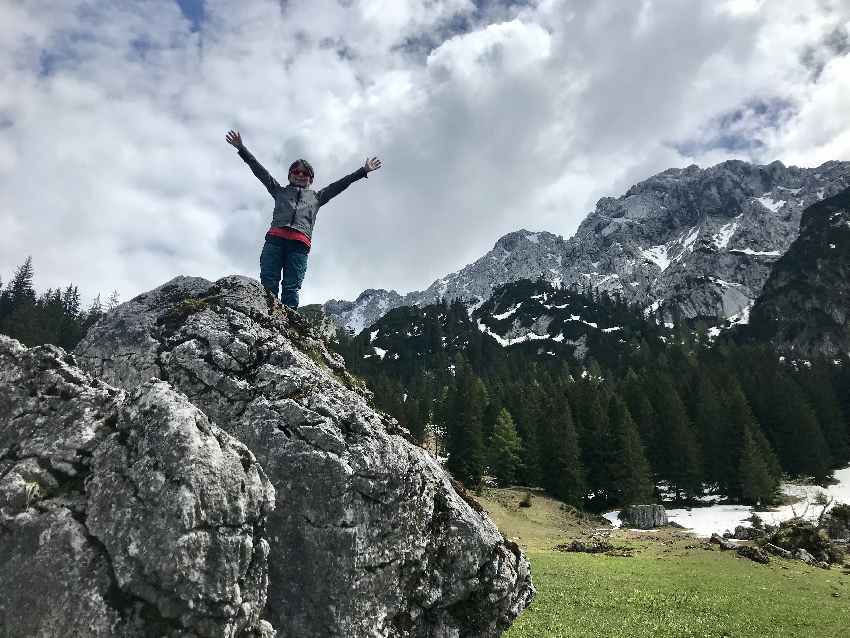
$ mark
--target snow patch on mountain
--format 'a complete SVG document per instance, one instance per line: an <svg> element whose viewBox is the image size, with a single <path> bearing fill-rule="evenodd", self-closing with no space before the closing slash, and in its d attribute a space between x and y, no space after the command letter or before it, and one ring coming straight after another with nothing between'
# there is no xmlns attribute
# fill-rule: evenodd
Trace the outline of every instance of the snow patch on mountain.
<svg viewBox="0 0 850 638"><path fill-rule="evenodd" d="M774 200L769 197L760 197L755 199L763 206L772 212L778 212L780 208L786 204L786 200Z"/></svg>
<svg viewBox="0 0 850 638"><path fill-rule="evenodd" d="M736 217L732 222L724 225L712 236L712 240L718 249L726 249L730 241L737 229L743 214Z"/></svg>

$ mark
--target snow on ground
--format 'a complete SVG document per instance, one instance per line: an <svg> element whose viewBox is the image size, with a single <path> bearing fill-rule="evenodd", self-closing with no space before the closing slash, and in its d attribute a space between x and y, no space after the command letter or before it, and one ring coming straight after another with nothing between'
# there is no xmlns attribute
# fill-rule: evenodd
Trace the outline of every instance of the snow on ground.
<svg viewBox="0 0 850 638"><path fill-rule="evenodd" d="M739 314L733 315L727 318L731 325L746 325L749 323L750 313L755 302L754 301L750 301L747 306L743 308Z"/></svg>
<svg viewBox="0 0 850 638"><path fill-rule="evenodd" d="M383 360L385 356L387 351L384 349L378 348L380 347L373 346L373 350L374 349L376 354Z"/></svg>
<svg viewBox="0 0 850 638"><path fill-rule="evenodd" d="M594 322L589 322L581 319L581 317L577 315L571 315L569 320L579 322L594 328L598 329L598 324Z"/></svg>
<svg viewBox="0 0 850 638"><path fill-rule="evenodd" d="M719 249L723 249L727 248L730 240L736 231L740 220L744 214L738 216L731 222L721 227L717 233L712 236L712 240Z"/></svg>
<svg viewBox="0 0 850 638"><path fill-rule="evenodd" d="M728 252L733 252L740 253L757 256L773 256L778 257L782 254L778 251L756 251L749 248L736 248L731 250Z"/></svg>
<svg viewBox="0 0 850 638"><path fill-rule="evenodd" d="M528 341L551 339L558 341L563 340L563 335L559 335L560 339L557 337L552 338L548 335L539 335L533 332L530 332L523 336L510 339L507 339L492 331L478 319L477 322L478 329L482 332L494 338L501 346L505 347L511 345Z"/></svg>
<svg viewBox="0 0 850 638"><path fill-rule="evenodd" d="M493 315L494 319L500 320L504 319L513 314L520 308L523 302L519 302L519 303L507 311L501 314Z"/></svg>
<svg viewBox="0 0 850 638"><path fill-rule="evenodd" d="M715 283L724 287L742 287L744 284L733 282L728 282L724 280L717 278L718 277L709 276L709 279Z"/></svg>
<svg viewBox="0 0 850 638"><path fill-rule="evenodd" d="M379 331L379 330L376 329L376 330L370 332L370 338L369 342L372 343L374 340Z"/></svg>
<svg viewBox="0 0 850 638"><path fill-rule="evenodd" d="M526 235L526 239L531 242L535 244L539 244L539 239L540 233L531 233L533 234Z"/></svg>
<svg viewBox="0 0 850 638"><path fill-rule="evenodd" d="M839 482L824 489L815 485L803 485L792 483L784 483L781 488L785 494L801 498L801 501L792 505L783 505L772 511L741 505L715 505L707 507L696 507L688 509L666 509L668 519L682 525L699 537L709 537L713 533L722 534L725 530L733 531L738 524L747 527L752 525L747 519L755 512L767 524L776 525L797 515L814 520L823 508L810 504L807 510L806 503L811 503L818 493L825 492L837 503L850 503L850 467L834 472L834 478ZM619 511L605 512L604 517L616 527L620 527Z"/></svg>
<svg viewBox="0 0 850 638"><path fill-rule="evenodd" d="M754 198L763 206L772 212L776 212L787 202L784 200L774 200L769 197L761 197L759 198Z"/></svg>

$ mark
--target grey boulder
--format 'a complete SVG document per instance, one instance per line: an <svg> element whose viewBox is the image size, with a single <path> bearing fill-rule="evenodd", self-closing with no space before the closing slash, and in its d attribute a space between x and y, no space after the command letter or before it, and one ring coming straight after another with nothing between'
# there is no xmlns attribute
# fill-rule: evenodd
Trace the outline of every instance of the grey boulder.
<svg viewBox="0 0 850 638"><path fill-rule="evenodd" d="M528 563L515 544L505 540L481 508L454 489L450 477L426 451L408 441L406 432L392 419L370 408L366 391L348 374L340 357L329 351L320 336L302 316L282 306L253 279L231 276L213 283L203 279L180 277L117 308L92 329L75 351L89 372L130 391L152 376L169 381L214 421L248 446L261 462L277 491L277 508L269 517L270 559L268 615L283 636L316 637L340 636L483 637L500 635L534 597Z"/></svg>
<svg viewBox="0 0 850 638"><path fill-rule="evenodd" d="M73 358L52 345L27 350L17 342L0 335L0 625L7 636L192 636L218 638L270 634L271 627L260 619L266 600L268 546L263 531L267 514L274 506L274 490L248 448L214 425L200 411L162 380L143 383L129 396L80 371Z"/></svg>
<svg viewBox="0 0 850 638"><path fill-rule="evenodd" d="M620 512L619 516L624 526L636 529L652 529L668 525L668 519L664 507L656 504L648 505L633 505L628 507Z"/></svg>

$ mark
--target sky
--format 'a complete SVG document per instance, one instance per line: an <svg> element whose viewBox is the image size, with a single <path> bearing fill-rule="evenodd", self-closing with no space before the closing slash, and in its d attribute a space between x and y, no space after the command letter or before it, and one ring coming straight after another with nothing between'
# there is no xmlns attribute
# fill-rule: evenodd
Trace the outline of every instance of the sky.
<svg viewBox="0 0 850 638"><path fill-rule="evenodd" d="M274 201L224 138L229 129L239 129L246 147L283 183L289 163L300 156L312 162L318 188L359 168L367 157L378 156L384 165L320 209L300 303L354 298L367 287L416 291L486 254L501 235L522 228L570 236L601 196L619 196L633 184L670 167L709 166L733 157L766 165L775 160L806 167L850 157L850 0L241 0L0 0L0 152L0 277L5 283L27 256L32 256L38 290L75 283L85 298L117 289L123 301L181 274L215 279L232 273L258 277L258 260Z"/></svg>

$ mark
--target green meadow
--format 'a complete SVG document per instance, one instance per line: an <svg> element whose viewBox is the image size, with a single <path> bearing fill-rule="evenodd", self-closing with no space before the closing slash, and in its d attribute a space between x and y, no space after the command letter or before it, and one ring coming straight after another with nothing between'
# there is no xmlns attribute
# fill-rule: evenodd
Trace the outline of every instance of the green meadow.
<svg viewBox="0 0 850 638"><path fill-rule="evenodd" d="M567 553L553 548L575 538L586 538L605 523L600 519L592 519L537 493L530 508L519 508L524 490L488 490L479 498L504 534L521 545L531 563L533 580L539 593L532 604L516 621L504 638L655 637L733 638L850 637L850 568L834 568L828 571L773 557L769 565L761 565L717 548L680 530L667 529L645 533L616 531L609 540L616 546L632 549L632 557Z"/></svg>

